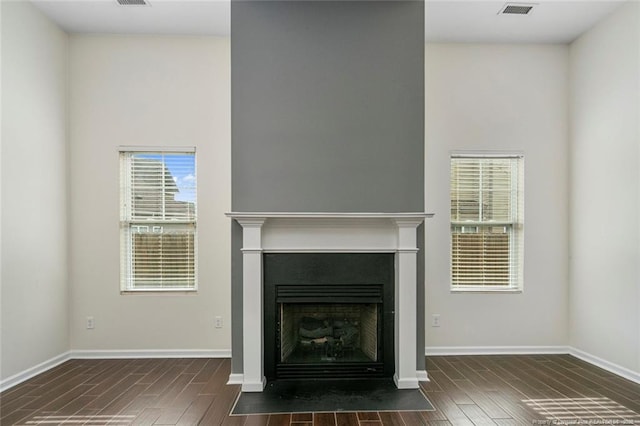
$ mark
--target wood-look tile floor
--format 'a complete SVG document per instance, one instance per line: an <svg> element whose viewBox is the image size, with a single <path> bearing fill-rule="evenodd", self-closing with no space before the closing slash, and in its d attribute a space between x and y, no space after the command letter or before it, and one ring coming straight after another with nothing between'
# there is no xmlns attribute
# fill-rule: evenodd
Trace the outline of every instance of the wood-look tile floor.
<svg viewBox="0 0 640 426"><path fill-rule="evenodd" d="M239 416L228 416L239 391L239 385L225 385L230 371L230 359L71 360L0 394L0 425L62 424L67 425L226 425L247 426L262 425L321 426L428 425L475 425L640 424L640 386L568 355L536 355L532 356L469 356L427 357L427 368L431 381L420 385L437 410L425 412L399 412L317 413Z"/></svg>

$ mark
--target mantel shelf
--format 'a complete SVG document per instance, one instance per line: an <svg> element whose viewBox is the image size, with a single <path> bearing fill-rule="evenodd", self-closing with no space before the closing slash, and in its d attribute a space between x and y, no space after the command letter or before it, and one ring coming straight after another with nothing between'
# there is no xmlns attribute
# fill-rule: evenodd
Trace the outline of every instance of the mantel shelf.
<svg viewBox="0 0 640 426"><path fill-rule="evenodd" d="M263 218L267 219L271 218L278 219L413 219L421 219L434 217L434 213L418 212L399 212L389 213L367 212L227 212L225 216L235 219L250 219Z"/></svg>

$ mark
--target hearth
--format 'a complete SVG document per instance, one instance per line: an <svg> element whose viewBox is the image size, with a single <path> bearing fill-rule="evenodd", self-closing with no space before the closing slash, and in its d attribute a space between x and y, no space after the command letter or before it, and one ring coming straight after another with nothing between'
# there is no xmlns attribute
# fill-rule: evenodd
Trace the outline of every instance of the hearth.
<svg viewBox="0 0 640 426"><path fill-rule="evenodd" d="M391 377L394 371L393 323L393 285L394 253L281 253L264 255L264 285L265 305L264 309L265 373L267 379Z"/></svg>

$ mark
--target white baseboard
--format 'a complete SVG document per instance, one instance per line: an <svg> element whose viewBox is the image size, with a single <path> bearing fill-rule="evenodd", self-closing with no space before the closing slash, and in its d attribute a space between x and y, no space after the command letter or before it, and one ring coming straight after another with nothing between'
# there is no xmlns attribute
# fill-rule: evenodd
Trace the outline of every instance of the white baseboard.
<svg viewBox="0 0 640 426"><path fill-rule="evenodd" d="M613 373L627 379L640 384L640 373L618 365L573 347L569 347L569 353L577 358Z"/></svg>
<svg viewBox="0 0 640 426"><path fill-rule="evenodd" d="M231 373L228 380L227 384L231 385L242 384L244 380L244 378L243 374L233 373Z"/></svg>
<svg viewBox="0 0 640 426"><path fill-rule="evenodd" d="M231 358L231 350L167 350L161 349L159 350L74 350L70 352L71 358L76 359L127 359L150 358Z"/></svg>
<svg viewBox="0 0 640 426"><path fill-rule="evenodd" d="M37 375L45 372L57 366L70 359L71 359L71 352L66 352L64 353L52 358L26 370L0 381L0 393Z"/></svg>
<svg viewBox="0 0 640 426"><path fill-rule="evenodd" d="M471 347L463 346L439 347L432 346L432 347L427 346L425 349L425 356L432 356L459 355L515 355L538 354L570 354L569 347L565 346L475 346Z"/></svg>
<svg viewBox="0 0 640 426"><path fill-rule="evenodd" d="M419 387L419 382L417 378L399 378L397 374L393 375L393 379L398 389L418 389Z"/></svg>
<svg viewBox="0 0 640 426"><path fill-rule="evenodd" d="M430 381L428 377L427 372L426 370L417 370L417 378L419 382L428 382Z"/></svg>
<svg viewBox="0 0 640 426"><path fill-rule="evenodd" d="M267 382L266 377L263 377L261 381L257 381L251 382L243 381L241 388L242 393L243 392L263 392L263 391L266 386Z"/></svg>

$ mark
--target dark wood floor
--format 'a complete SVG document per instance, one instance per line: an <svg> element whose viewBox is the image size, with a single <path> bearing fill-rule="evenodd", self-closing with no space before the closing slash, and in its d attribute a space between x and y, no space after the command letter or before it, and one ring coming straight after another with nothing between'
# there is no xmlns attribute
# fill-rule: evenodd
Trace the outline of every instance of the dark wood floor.
<svg viewBox="0 0 640 426"><path fill-rule="evenodd" d="M314 413L247 416L228 416L239 391L239 385L225 385L230 371L230 361L226 359L72 360L0 394L1 425L65 424L108 425L144 424L149 425L229 425L242 426L265 425L319 426L434 425L629 424L640 424L640 386L568 355L537 355L532 356L471 356L427 357L427 368L431 381L422 384L422 389L436 407L436 411L418 412Z"/></svg>

